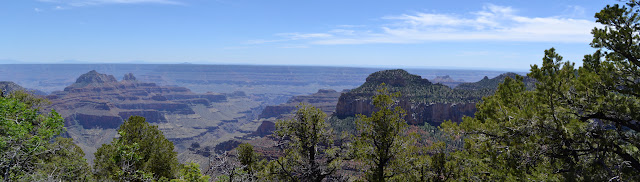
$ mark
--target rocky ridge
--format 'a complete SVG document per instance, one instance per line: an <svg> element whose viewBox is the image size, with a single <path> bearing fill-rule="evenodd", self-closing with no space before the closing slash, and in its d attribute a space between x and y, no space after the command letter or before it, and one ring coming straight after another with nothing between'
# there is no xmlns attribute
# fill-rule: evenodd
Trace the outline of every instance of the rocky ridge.
<svg viewBox="0 0 640 182"><path fill-rule="evenodd" d="M337 104L335 115L339 118L355 117L358 114L370 115L375 109L370 99L374 96L381 83L385 83L390 92L400 92L402 97L397 100L397 105L403 108L407 113L405 119L409 124L416 125L422 125L427 122L431 125L438 126L445 120L451 120L455 122L461 122L464 116L473 116L476 110L475 105L484 96L492 95L497 87L506 77L513 76L514 73L507 73L492 79L482 80L476 83L462 84L454 89L442 84L434 84L428 80L424 79L417 75L410 74L404 70L388 70L376 72L367 77L367 81L359 87L341 95Z"/></svg>

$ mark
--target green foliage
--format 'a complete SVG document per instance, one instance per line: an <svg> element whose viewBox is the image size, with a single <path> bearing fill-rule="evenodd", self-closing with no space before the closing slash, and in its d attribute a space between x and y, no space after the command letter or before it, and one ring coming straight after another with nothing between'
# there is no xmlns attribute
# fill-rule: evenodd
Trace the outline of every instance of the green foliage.
<svg viewBox="0 0 640 182"><path fill-rule="evenodd" d="M545 51L542 66L533 65L528 76L537 80L536 89L528 92L521 78L509 79L499 86L495 95L486 98L476 106L478 110L474 118L467 117L460 125L450 123L442 124L445 130L465 135L465 150L457 152L453 155L465 160L459 167L466 170L459 172L463 177L472 180L489 180L493 181L516 180L542 180L555 181L566 180L589 181L640 181L640 152L638 148L640 144L639 125L640 93L639 54L640 30L639 1L632 0L625 5L608 6L596 14L597 22L605 24L605 28L593 28L594 39L591 45L600 49L593 54L585 56L583 66L576 69L573 63L563 61L553 48Z"/></svg>
<svg viewBox="0 0 640 182"><path fill-rule="evenodd" d="M402 176L403 181L445 181L456 180L461 169L458 165L456 158L447 152L447 147L445 142L437 142L428 147L423 147L417 150L415 154L411 157L415 158L408 162L412 169Z"/></svg>
<svg viewBox="0 0 640 182"><path fill-rule="evenodd" d="M335 116L331 116L327 121L327 122L334 131L336 133L346 133L351 135L355 135L357 131L357 128L355 123L356 117L347 117L343 119L338 118L340 117Z"/></svg>
<svg viewBox="0 0 640 182"><path fill-rule="evenodd" d="M512 79L516 79L516 77L521 75L510 72L509 73L505 73L498 76L490 79L486 77L481 80L477 82L469 83L462 83L455 87L455 90L461 91L464 90L470 90L483 93L487 95L492 95L496 90L498 85L504 82L507 77ZM534 89L536 81L533 79L527 76L523 77L523 81L527 89L530 90Z"/></svg>
<svg viewBox="0 0 640 182"><path fill-rule="evenodd" d="M498 84L508 77L513 78L518 74L512 73L506 73L491 79L486 78L476 83L465 83L461 84L454 89L441 84L433 84L427 80L423 79L419 76L410 74L404 70L387 70L376 72L370 75L365 83L359 87L350 91L344 96L349 97L354 97L354 99L369 99L374 96L380 84L385 83L390 93L400 92L402 96L400 99L409 101L413 103L465 103L476 102L482 99L482 97L492 95L495 91ZM525 82L528 88L533 89L535 81L530 78L525 78Z"/></svg>
<svg viewBox="0 0 640 182"><path fill-rule="evenodd" d="M199 168L199 165L195 163L190 163L186 165L181 168L180 173L180 178L171 180L171 182L208 182L210 177L202 174Z"/></svg>
<svg viewBox="0 0 640 182"><path fill-rule="evenodd" d="M279 138L279 146L284 150L284 156L270 163L267 167L267 172L275 174L274 179L285 181L320 181L333 174L339 168L341 163L340 148L334 145L334 138L333 132L325 121L327 115L319 109L309 105L300 105L293 119L287 120L280 120L276 122L276 130L273 134Z"/></svg>
<svg viewBox="0 0 640 182"><path fill-rule="evenodd" d="M63 125L63 119L53 110L49 113L45 114L40 112L40 107L48 102L44 99L35 97L23 91L17 91L5 97L0 97L0 180L7 181L63 180L76 181L87 181L91 180L88 170L88 166L86 162L83 158L84 154L80 148L73 144L72 139L58 138L53 142L53 138L64 130Z"/></svg>
<svg viewBox="0 0 640 182"><path fill-rule="evenodd" d="M398 92L402 94L403 98L407 98L409 101L417 103L431 103L435 102L446 103L463 103L477 101L480 97L476 98L466 93L456 91L447 86L440 84L433 84L427 80L423 79L419 76L410 74L404 70L386 70L373 73L368 77L366 82L361 86L350 91L349 94L361 99L369 99L374 96L380 84L384 83L389 91L390 92Z"/></svg>
<svg viewBox="0 0 640 182"><path fill-rule="evenodd" d="M56 137L55 142L48 147L50 151L42 156L36 174L31 180L36 181L45 180L49 181L53 180L70 181L93 181L93 177L91 172L91 168L84 158L85 155L81 148L74 144L71 138Z"/></svg>
<svg viewBox="0 0 640 182"><path fill-rule="evenodd" d="M250 174L254 174L252 173L257 170L258 166L257 165L259 159L258 158L258 154L254 152L253 146L252 145L247 143L244 143L239 145L236 149L238 154L238 159L243 169L244 170Z"/></svg>
<svg viewBox="0 0 640 182"><path fill-rule="evenodd" d="M153 179L157 180L161 178L174 179L179 169L180 165L177 161L176 154L173 150L174 148L173 143L166 139L162 133L157 127L147 123L143 117L137 116L132 116L119 127L118 132L121 136L115 139L109 144L104 144L99 148L95 154L94 167L96 176L100 178L106 178L114 180L120 180L131 179L135 181L145 181L149 179Z"/></svg>
<svg viewBox="0 0 640 182"><path fill-rule="evenodd" d="M478 110L474 118L466 117L459 126L450 122L440 125L446 130L460 132L466 135L465 142L465 150L457 153L463 159L467 159L466 163L461 164L460 168L477 165L477 167L472 167L463 177L470 179L503 181L508 180L557 179L558 175L550 171L540 171L540 167L549 167L554 163L551 159L545 156L550 146L545 143L555 137L547 134L550 130L546 128L545 123L550 123L543 118L535 116L545 106L535 103L534 92L527 92L521 80L513 80L509 78L504 81L493 96L489 96L477 105ZM539 178L541 174L548 174L543 178Z"/></svg>
<svg viewBox="0 0 640 182"><path fill-rule="evenodd" d="M378 90L378 94L373 99L373 104L379 111L372 113L370 118L364 115L359 115L356 121L357 125L358 134L355 139L356 155L359 160L363 162L367 169L365 176L366 180L371 181L386 181L387 179L402 178L402 175L409 170L409 158L412 151L412 145L411 138L406 135L407 123L403 120L405 112L401 107L392 107L396 104L393 99L399 97L399 93L390 94L385 84L381 84L382 88Z"/></svg>
<svg viewBox="0 0 640 182"><path fill-rule="evenodd" d="M37 162L34 157L46 152L45 145L56 135L62 130L63 122L62 118L54 111L47 115L39 114L37 109L32 109L30 105L24 103L17 99L9 97L1 97L0 102L0 139L0 172L3 180L15 180L35 170Z"/></svg>
<svg viewBox="0 0 640 182"><path fill-rule="evenodd" d="M40 110L42 106L43 106L51 104L48 100L33 95L29 92L22 90L17 90L12 92L6 97L8 98L17 100L21 102L34 109Z"/></svg>

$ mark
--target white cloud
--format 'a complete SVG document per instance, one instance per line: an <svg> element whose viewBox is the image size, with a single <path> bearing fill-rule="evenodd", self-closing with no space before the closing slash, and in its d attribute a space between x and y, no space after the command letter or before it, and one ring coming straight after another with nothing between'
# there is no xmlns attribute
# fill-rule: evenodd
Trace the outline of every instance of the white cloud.
<svg viewBox="0 0 640 182"><path fill-rule="evenodd" d="M294 35L318 35L303 37L313 44L360 44L383 43L421 43L433 41L498 41L521 42L557 42L586 43L592 40L590 32L592 28L600 25L590 20L569 18L565 16L535 17L518 16L516 8L488 4L480 11L464 15L429 13L422 13L406 14L381 17L389 23L378 25L376 29L364 30L338 29L330 30L326 33L304 34L298 33Z"/></svg>
<svg viewBox="0 0 640 182"><path fill-rule="evenodd" d="M60 4L65 6L74 7L95 6L99 5L116 4L159 4L178 5L182 5L183 3L173 0L37 0L41 2L52 3ZM65 7L60 6L56 6L55 9L62 9Z"/></svg>
<svg viewBox="0 0 640 182"><path fill-rule="evenodd" d="M309 39L312 38L323 38L332 37L332 35L327 33L305 33L307 34L301 33L283 33L279 34L276 35L280 36L285 37L291 40Z"/></svg>
<svg viewBox="0 0 640 182"><path fill-rule="evenodd" d="M283 38L280 39L268 40L261 39L246 41L247 44L260 44L269 43L280 42L291 41L300 40L313 39L326 38L333 37L333 35L328 33L279 33L275 35Z"/></svg>

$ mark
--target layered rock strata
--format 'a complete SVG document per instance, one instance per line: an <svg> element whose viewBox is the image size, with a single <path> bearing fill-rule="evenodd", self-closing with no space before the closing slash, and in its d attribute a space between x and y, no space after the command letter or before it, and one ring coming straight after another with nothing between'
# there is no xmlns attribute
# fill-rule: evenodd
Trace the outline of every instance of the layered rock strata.
<svg viewBox="0 0 640 182"><path fill-rule="evenodd" d="M52 102L52 108L57 110L65 119L67 125L78 124L86 129L97 128L109 129L118 127L123 121L131 116L138 115L146 118L148 122L157 123L168 122L164 114L176 114L187 115L195 113L189 105L192 104L199 104L207 106L214 102L223 102L227 100L225 95L212 93L198 94L192 92L188 89L183 87L169 86L160 86L153 83L146 83L138 82L133 74L130 73L125 75L122 81L117 81L112 75L100 74L94 70L80 76L75 83L67 87L62 91L54 92L46 97Z"/></svg>
<svg viewBox="0 0 640 182"><path fill-rule="evenodd" d="M487 78L475 83L464 83L453 89L442 84L433 84L429 80L421 78L420 76L410 74L403 70L386 70L373 73L368 77L363 85L341 95L336 106L335 116L340 118L353 117L359 114L368 115L375 111L371 98L376 94L376 90L384 83L390 92L401 92L401 97L397 99L396 105L404 109L407 113L405 119L409 124L416 125L422 125L425 123L436 126L447 120L451 120L455 122L461 122L464 116L473 116L476 110L475 105L482 97L490 95L494 93L497 87L506 77L515 78L516 73L506 73L495 78L491 79ZM524 80L526 85L533 85L533 80L525 77Z"/></svg>

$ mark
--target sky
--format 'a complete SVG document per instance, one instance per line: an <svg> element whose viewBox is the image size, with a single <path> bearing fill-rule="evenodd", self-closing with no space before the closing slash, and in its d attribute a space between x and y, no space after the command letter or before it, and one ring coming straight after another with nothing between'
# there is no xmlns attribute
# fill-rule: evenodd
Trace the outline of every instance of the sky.
<svg viewBox="0 0 640 182"><path fill-rule="evenodd" d="M438 1L422 0L196 0L0 0L0 64L27 63L150 63L173 64L182 63L209 64L300 65L413 68L449 68L527 71L532 64L541 64L544 50L552 47L567 60L581 64L582 56L596 51L588 45L592 39L591 30L600 25L595 23L594 14L608 4L620 3L612 0L490 0L486 1L476 0Z"/></svg>

